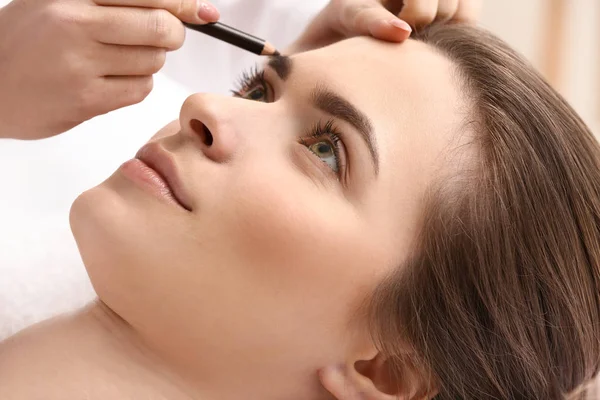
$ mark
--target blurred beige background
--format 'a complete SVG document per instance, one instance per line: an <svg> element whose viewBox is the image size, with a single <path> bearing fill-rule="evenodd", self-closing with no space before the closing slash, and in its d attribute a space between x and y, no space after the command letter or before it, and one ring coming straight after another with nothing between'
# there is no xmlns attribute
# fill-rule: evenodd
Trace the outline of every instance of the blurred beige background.
<svg viewBox="0 0 600 400"><path fill-rule="evenodd" d="M484 0L481 24L500 36L529 59L578 112L595 133L600 137L600 0Z"/></svg>

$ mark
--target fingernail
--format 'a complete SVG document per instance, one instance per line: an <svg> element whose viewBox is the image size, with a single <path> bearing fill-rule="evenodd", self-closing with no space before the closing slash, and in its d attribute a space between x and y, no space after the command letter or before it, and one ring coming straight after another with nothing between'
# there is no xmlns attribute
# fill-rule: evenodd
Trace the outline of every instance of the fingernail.
<svg viewBox="0 0 600 400"><path fill-rule="evenodd" d="M198 17L204 21L209 22L216 22L220 18L220 14L216 7L210 3L206 1L201 0L197 0L197 11Z"/></svg>
<svg viewBox="0 0 600 400"><path fill-rule="evenodd" d="M412 28L411 27L408 23L403 20L399 19L396 18L388 21L391 25L395 27L408 32L412 32Z"/></svg>

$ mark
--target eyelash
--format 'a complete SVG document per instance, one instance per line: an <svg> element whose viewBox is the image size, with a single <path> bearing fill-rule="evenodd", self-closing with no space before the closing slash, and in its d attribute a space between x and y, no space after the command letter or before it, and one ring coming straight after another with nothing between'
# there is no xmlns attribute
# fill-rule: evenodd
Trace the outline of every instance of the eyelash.
<svg viewBox="0 0 600 400"><path fill-rule="evenodd" d="M319 140L317 139L327 138L333 146L333 152L338 164L338 171L337 171L338 179L345 170L345 165L343 160L340 156L340 148L343 144L341 137L341 135L334 124L334 120L329 120L324 124L320 121L311 128L308 135L300 138L299 143L307 147ZM313 141L313 143L308 142Z"/></svg>
<svg viewBox="0 0 600 400"><path fill-rule="evenodd" d="M300 138L299 142L306 147L310 146L310 141L315 141L319 139L326 138L330 141L333 146L334 155L338 163L338 171L334 173L340 177L345 169L345 165L340 155L340 149L343 144L340 133L334 124L334 120L330 119L323 124L321 121L312 126L308 134ZM256 64L255 66L243 72L238 79L237 88L231 91L234 96L242 98L258 86L262 86L266 95L267 91L267 82L265 78L265 70L260 70Z"/></svg>
<svg viewBox="0 0 600 400"><path fill-rule="evenodd" d="M265 70L259 70L258 65L254 65L253 67L249 69L244 71L238 79L237 85L237 89L231 91L234 96L239 97L244 97L250 90L255 88L258 86L263 86L266 90Z"/></svg>

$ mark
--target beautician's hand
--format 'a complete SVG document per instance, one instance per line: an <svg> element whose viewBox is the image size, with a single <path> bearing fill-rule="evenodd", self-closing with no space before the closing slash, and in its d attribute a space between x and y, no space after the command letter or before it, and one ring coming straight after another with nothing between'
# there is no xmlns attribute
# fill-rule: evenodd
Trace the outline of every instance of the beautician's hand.
<svg viewBox="0 0 600 400"><path fill-rule="evenodd" d="M327 6L318 14L298 40L288 49L287 54L308 50L325 46L350 37L363 35L370 36L383 40L395 42L402 42L409 37L412 29L418 29L428 25L435 21L457 21L471 23L477 22L483 0L336 0L331 0Z"/></svg>
<svg viewBox="0 0 600 400"><path fill-rule="evenodd" d="M49 137L63 132L95 116L142 101L152 89L152 75L163 67L166 51L178 49L183 44L185 33L181 20L193 23L213 22L219 18L218 11L207 1L185 0L15 0L0 10L0 136L19 139L35 139Z"/></svg>

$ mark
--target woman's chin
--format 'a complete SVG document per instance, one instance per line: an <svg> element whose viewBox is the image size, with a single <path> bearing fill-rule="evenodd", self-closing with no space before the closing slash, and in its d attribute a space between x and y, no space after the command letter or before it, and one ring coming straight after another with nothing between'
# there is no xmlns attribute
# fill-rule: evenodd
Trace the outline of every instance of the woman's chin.
<svg viewBox="0 0 600 400"><path fill-rule="evenodd" d="M82 259L94 287L99 295L98 284L104 281L109 276L114 283L118 282L120 274L127 273L128 265L134 265L140 253L137 249L149 248L147 241L152 240L148 233L152 228L148 226L153 220L152 215L156 215L155 206L152 201L144 202L128 193L127 188L119 188L120 181L113 176L103 183L79 195L71 206L69 216L70 227Z"/></svg>
<svg viewBox="0 0 600 400"><path fill-rule="evenodd" d="M71 206L69 216L70 227L84 262L90 253L95 253L94 249L103 249L102 253L107 253L113 250L119 242L119 236L123 234L126 229L127 221L132 219L131 210L119 195L104 183L84 192L77 197Z"/></svg>
<svg viewBox="0 0 600 400"><path fill-rule="evenodd" d="M174 227L184 226L186 217L179 209L154 198L138 188L130 185L118 172L101 184L81 194L71 206L69 219L72 232L85 267L96 292L101 299L118 313L116 304L122 304L130 293L135 293L140 285L140 280L153 282L152 274L161 274L165 266L173 262L180 250L178 244L184 242Z"/></svg>
<svg viewBox="0 0 600 400"><path fill-rule="evenodd" d="M114 191L114 185L111 181L112 177L101 184L80 194L75 200L71 206L69 216L70 227L77 243L90 241L95 242L102 241L103 238L114 223L122 220L127 214L127 207L118 191Z"/></svg>

